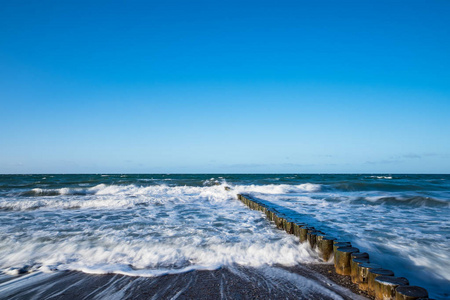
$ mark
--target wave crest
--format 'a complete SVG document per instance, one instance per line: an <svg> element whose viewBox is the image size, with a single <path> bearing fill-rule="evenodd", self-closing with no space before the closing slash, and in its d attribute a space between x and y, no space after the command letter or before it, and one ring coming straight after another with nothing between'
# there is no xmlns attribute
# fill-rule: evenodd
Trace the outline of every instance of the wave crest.
<svg viewBox="0 0 450 300"><path fill-rule="evenodd" d="M429 197L416 196L408 197L383 196L370 196L363 199L372 203L381 204L397 205L420 206L429 206L433 207L438 206L444 206L442 207L450 206L450 203L437 199Z"/></svg>

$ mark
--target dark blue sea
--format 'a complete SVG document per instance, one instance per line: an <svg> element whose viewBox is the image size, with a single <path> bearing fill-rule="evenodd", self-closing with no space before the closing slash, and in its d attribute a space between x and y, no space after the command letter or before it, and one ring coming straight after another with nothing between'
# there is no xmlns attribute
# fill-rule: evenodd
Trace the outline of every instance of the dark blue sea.
<svg viewBox="0 0 450 300"><path fill-rule="evenodd" d="M287 271L278 266L290 267L302 264L321 263L317 253L291 235L279 230L259 212L250 210L235 198L237 193L245 193L290 209L302 217L305 222L337 238L351 241L353 245L370 254L372 261L394 271L396 276L407 277L411 284L425 287L434 299L448 299L450 295L450 175L398 175L392 174L332 175L278 174L256 175L203 174L195 175L136 175L132 174L60 175L42 174L38 175L0 175L0 298L20 297L20 290L35 289L36 295L46 287L38 282L44 282L62 272L75 271L87 274L114 274L133 277L152 278L201 270L230 269L240 277L240 267L256 270L278 282L285 280ZM314 283L307 283L302 288L332 299L343 299L338 295ZM107 299L119 298L124 289L111 289L95 296ZM301 285L308 281L297 274L290 279ZM232 187L230 191L225 191L224 186Z"/></svg>

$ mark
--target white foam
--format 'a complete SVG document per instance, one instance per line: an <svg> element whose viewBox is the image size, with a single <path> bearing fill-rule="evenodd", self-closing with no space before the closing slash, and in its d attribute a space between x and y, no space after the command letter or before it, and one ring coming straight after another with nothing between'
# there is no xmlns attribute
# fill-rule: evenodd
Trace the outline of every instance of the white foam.
<svg viewBox="0 0 450 300"><path fill-rule="evenodd" d="M224 185L216 185L208 187L198 187L180 186L170 187L166 185L143 186L129 185L122 186L101 184L96 186L88 188L65 188L49 190L37 189L32 190L37 197L31 197L11 199L0 199L0 208L5 209L18 210L41 209L66 209L77 208L81 209L100 208L108 208L108 209L132 207L138 204L151 204L156 202L160 203L177 200L181 202L188 201L195 197L202 197L212 201L225 201L234 198L229 194L224 192ZM39 196L44 194L49 196ZM66 197L59 197L57 195Z"/></svg>
<svg viewBox="0 0 450 300"><path fill-rule="evenodd" d="M24 231L17 232L18 220L11 219L4 232L16 232L16 235L2 235L0 247L0 269L6 270L12 266L37 265L47 272L54 270L77 270L90 273L114 273L137 276L155 276L199 269L214 269L235 264L256 267L276 264L290 266L303 262L315 261L318 257L304 245L300 245L294 237L281 232L268 222L260 212L250 211L235 199L237 190L226 192L223 185L201 186L182 186L152 185L148 186L100 184L90 188L58 189L59 196L18 197L14 200L0 200L0 207L9 207L34 217L30 221L19 221ZM290 187L296 191L312 189L309 185ZM236 187L250 192L252 188ZM261 191L261 187L254 186L255 190ZM284 185L279 191L288 189ZM20 217L22 213L13 215Z"/></svg>
<svg viewBox="0 0 450 300"><path fill-rule="evenodd" d="M139 186L135 185L110 185L100 184L93 187L85 188L74 188L44 189L38 188L32 189L33 195L41 197L18 198L16 202L10 199L0 200L0 207L4 209L21 210L46 208L44 209L65 209L78 208L82 209L91 208L120 208L133 206L137 204L159 202L167 201L179 196L181 201L190 195L204 197L212 201L223 201L231 199L230 193L225 193L223 189L225 182L220 185L214 185L202 187L192 186L180 186L170 187L166 185ZM310 192L318 192L322 185L308 183L298 185L268 185L260 186L256 185L244 186L236 186L232 194L247 192L275 194ZM62 198L57 196L71 196L73 197ZM86 197L91 196L106 196L104 197Z"/></svg>
<svg viewBox="0 0 450 300"><path fill-rule="evenodd" d="M239 185L234 187L234 190L239 193L252 193L271 194L275 194L298 193L303 193L318 192L322 187L320 184L306 183L298 185L278 184L277 185L273 184L263 185Z"/></svg>
<svg viewBox="0 0 450 300"><path fill-rule="evenodd" d="M392 176L370 176L370 178L385 179L392 179Z"/></svg>
<svg viewBox="0 0 450 300"><path fill-rule="evenodd" d="M204 183L205 187L191 186L177 186L171 187L163 184L161 185L141 186L135 185L111 185L101 184L91 187L49 189L35 188L30 191L23 193L29 197L19 197L15 199L0 199L0 209L11 210L49 209L94 208L121 208L133 206L137 204L167 201L179 196L181 201L190 195L196 196L205 197L212 201L224 201L232 198L230 193L226 193L223 189L226 183L223 179L221 184L213 178ZM320 191L322 185L309 183L297 185L278 184L280 185L243 185L235 186L232 194L241 193L254 193L275 194L298 193L310 193ZM104 197L88 197L90 196L106 196ZM63 198L58 196L68 196Z"/></svg>

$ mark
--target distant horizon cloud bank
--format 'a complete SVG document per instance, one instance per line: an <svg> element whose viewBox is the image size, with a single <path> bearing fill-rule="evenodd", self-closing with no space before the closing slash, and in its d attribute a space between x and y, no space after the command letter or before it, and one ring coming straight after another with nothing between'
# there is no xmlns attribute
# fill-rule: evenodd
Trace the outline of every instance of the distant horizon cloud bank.
<svg viewBox="0 0 450 300"><path fill-rule="evenodd" d="M69 164L59 163L49 163L49 167L27 166L27 164L21 163L6 165L0 165L0 174L101 174L105 173L124 174L163 174L167 173L176 174L207 174L211 173L224 174L252 173L265 174L288 173L309 174L322 173L337 174L341 173L350 174L359 174L363 173L372 174L449 174L448 167L439 162L448 161L449 156L441 154L405 154L386 159L376 160L369 160L359 163L343 162L345 163L293 163L289 162L279 163L211 163L199 164L195 166L191 165L181 165L168 168L153 166L151 164L139 163L129 160L124 160L124 166L120 167L102 166L98 165L96 166L73 162ZM430 166L428 170L418 170L422 160L429 156L434 160L429 160Z"/></svg>

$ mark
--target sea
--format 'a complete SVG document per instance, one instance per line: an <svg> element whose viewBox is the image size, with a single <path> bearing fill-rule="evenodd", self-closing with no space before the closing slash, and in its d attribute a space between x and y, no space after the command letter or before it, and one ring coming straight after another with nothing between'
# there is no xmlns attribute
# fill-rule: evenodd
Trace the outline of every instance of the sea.
<svg viewBox="0 0 450 300"><path fill-rule="evenodd" d="M239 192L286 208L298 214L304 222L341 240L350 241L362 251L369 253L371 261L395 272L396 276L406 277L412 285L425 287L433 299L450 299L450 175L348 174L88 174L75 175L38 174L32 175L0 175L0 299L49 299L64 298L64 293L75 280L56 283L63 274L82 274L76 281L81 294L88 278L105 275L108 280L80 298L93 299L126 299L127 290L139 290L139 280L156 280L201 271L229 273L232 278L241 278L251 286L266 289L268 294L280 287L304 298L331 299L353 298L337 288L328 288L317 279L289 272L289 267L321 263L318 254L305 244L300 244L297 238L278 229L260 211L253 211L236 199ZM149 298L183 298L183 289L202 289L201 285L192 282L181 287L159 287L145 295ZM227 282L223 280L216 298L246 298L226 291ZM129 284L126 278L134 278Z"/></svg>

